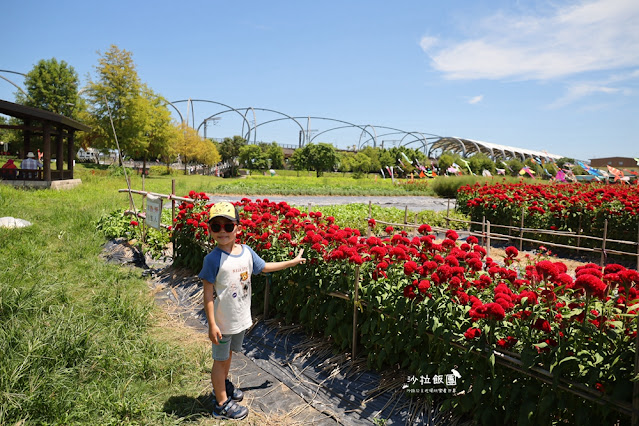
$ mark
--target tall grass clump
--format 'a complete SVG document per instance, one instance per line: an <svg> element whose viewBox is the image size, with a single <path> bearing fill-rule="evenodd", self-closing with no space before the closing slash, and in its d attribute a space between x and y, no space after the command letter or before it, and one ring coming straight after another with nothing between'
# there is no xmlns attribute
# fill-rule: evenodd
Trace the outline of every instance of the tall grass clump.
<svg viewBox="0 0 639 426"><path fill-rule="evenodd" d="M95 230L97 219L107 212L127 206L126 194L118 194L117 189L125 186L123 179L106 176L108 170L91 170L78 168L84 183L79 187L66 191L16 189L0 185L0 217L9 216L28 220L33 226L15 229L0 229L0 424L74 424L173 423L177 421L164 411L165 404L176 395L198 394L197 386L202 378L202 368L193 359L190 349L179 346L166 337L158 338L153 331L155 306L147 284L137 269L107 264L99 256L106 238ZM134 179L134 185L140 188L140 182ZM161 182L149 182L151 188Z"/></svg>

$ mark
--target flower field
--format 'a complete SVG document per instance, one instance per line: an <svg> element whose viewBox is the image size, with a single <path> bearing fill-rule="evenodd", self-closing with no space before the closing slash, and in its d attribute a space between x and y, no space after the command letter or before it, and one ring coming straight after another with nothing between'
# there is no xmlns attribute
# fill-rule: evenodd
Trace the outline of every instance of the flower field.
<svg viewBox="0 0 639 426"><path fill-rule="evenodd" d="M472 221L481 221L484 216L491 224L508 225L518 225L524 214L525 227L561 231L578 232L582 234L600 237L604 234L604 225L607 220L607 237L611 239L637 241L639 220L639 187L626 185L610 185L586 183L577 184L571 183L538 184L497 182L462 186L457 193L457 211L468 214ZM628 246L613 245L612 246L628 252ZM589 245L585 239L583 246ZM569 243L576 243L574 238Z"/></svg>
<svg viewBox="0 0 639 426"><path fill-rule="evenodd" d="M504 264L495 263L472 235L462 242L456 232L450 229L443 239L436 239L428 224L422 224L414 235L398 229L379 226L373 218L368 221L372 235L363 230L337 226L333 217L317 212L304 213L284 203L244 199L240 203L242 230L239 240L252 246L267 262L292 258L297 250L304 247L307 264L273 274L269 295L264 294L265 277L255 277L253 306L259 309L264 298L269 296L275 315L292 323L303 324L308 331L331 338L337 350L348 351L353 339L353 304L356 268L359 272L358 353L365 357L369 367L379 369L399 367L411 375L430 377L459 372L454 394L446 395L445 407L473 416L481 424L542 424L562 421L572 424L610 424L618 419L626 423L631 402L637 320L639 273L614 263L603 268L591 263L576 269L575 276L568 275L566 265L539 257L521 256L514 247L507 248ZM208 200L203 193L190 192L193 203L182 203L174 228L176 263L196 269L209 247L206 227ZM551 199L540 194L527 200L531 206L554 213L547 218L568 227L570 205L563 195ZM621 200L602 200L604 194L597 192L602 206L624 205L615 210L630 216L636 214L636 206L625 206ZM495 199L505 210L510 202L495 190ZM581 199L583 211L591 212L592 203ZM350 300L333 296L337 294L348 295ZM475 195L470 204L480 203Z"/></svg>

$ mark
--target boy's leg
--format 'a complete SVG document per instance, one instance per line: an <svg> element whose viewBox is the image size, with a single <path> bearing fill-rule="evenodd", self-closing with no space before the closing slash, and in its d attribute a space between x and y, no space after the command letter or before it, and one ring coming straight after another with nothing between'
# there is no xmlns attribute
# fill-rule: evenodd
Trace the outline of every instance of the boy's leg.
<svg viewBox="0 0 639 426"><path fill-rule="evenodd" d="M212 367L211 372L211 381L214 389L215 395L218 405L220 405L227 401L228 397L226 391L225 385L225 381L229 371L231 363L231 356L228 360L222 361L215 360Z"/></svg>

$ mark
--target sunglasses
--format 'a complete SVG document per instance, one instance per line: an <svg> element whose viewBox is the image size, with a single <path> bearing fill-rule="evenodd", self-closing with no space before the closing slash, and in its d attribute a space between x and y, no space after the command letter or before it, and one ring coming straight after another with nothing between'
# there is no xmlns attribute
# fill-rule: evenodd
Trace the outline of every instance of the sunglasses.
<svg viewBox="0 0 639 426"><path fill-rule="evenodd" d="M235 223L225 223L224 225L217 223L209 223L212 232L217 233L224 229L225 232L229 233L233 231L235 229L236 225Z"/></svg>

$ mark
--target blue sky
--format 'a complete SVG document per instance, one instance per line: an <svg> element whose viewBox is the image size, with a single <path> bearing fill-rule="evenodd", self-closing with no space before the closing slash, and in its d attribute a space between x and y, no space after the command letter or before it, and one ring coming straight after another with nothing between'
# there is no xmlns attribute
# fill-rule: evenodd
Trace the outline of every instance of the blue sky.
<svg viewBox="0 0 639 426"><path fill-rule="evenodd" d="M313 140L343 147L367 141L360 129L327 130L341 123L307 117L323 117L375 127L379 143L397 144L401 136L381 127L442 136L455 136L585 159L612 156L639 157L639 3L635 0L552 1L455 0L447 1L337 1L307 2L263 1L226 2L218 1L72 1L57 2L26 0L3 4L3 23L0 27L0 69L26 73L41 59L62 59L74 67L84 85L94 75L99 56L113 44L132 53L141 80L170 101L200 99L218 102L239 109L254 108L256 116L249 119L259 124L282 117L263 108L302 118L299 123L313 135L326 131ZM193 115L184 102L175 104L195 128L207 117L218 114L221 120L208 123L207 136L222 137L243 133L240 116L212 103L192 102ZM300 128L291 121L276 121L258 126L257 140L297 145ZM14 101L15 87L0 78L0 99ZM22 85L21 76L0 72L2 76Z"/></svg>

